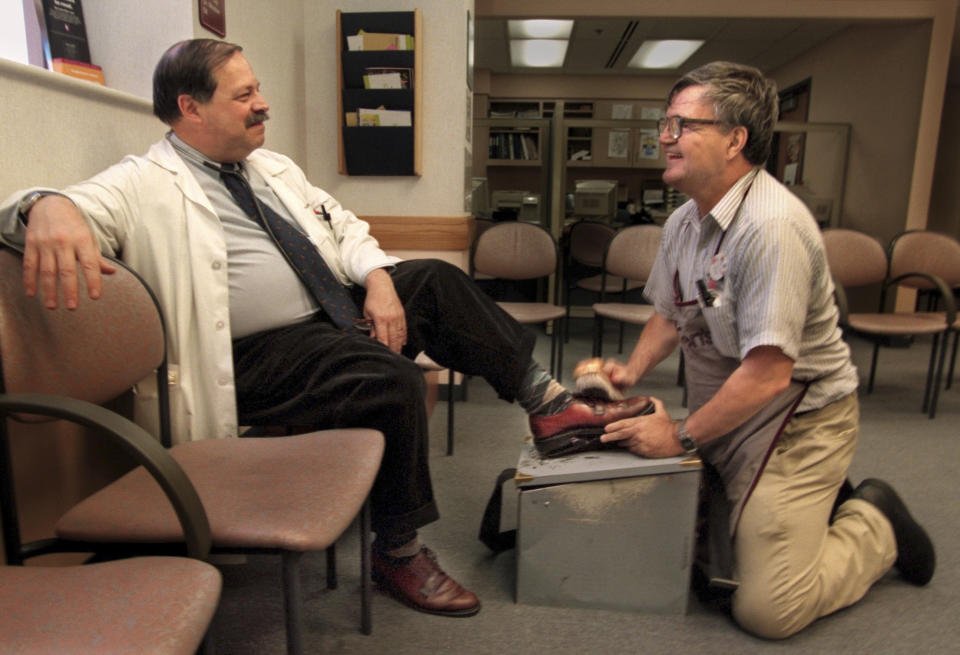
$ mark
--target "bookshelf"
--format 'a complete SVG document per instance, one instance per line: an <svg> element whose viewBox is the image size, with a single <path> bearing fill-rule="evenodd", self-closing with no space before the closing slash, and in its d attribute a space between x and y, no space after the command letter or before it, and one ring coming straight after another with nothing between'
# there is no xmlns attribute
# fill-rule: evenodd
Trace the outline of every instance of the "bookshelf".
<svg viewBox="0 0 960 655"><path fill-rule="evenodd" d="M538 198L532 212L520 212L525 219L543 221L548 214L551 132L551 118L502 118L479 118L474 120L475 148L487 148L481 167L474 167L474 175L487 178L492 201L496 191L507 191L524 192L525 196Z"/></svg>
<svg viewBox="0 0 960 655"><path fill-rule="evenodd" d="M567 127L567 139L566 158L570 166L591 161L594 149L592 128L587 127ZM564 119L592 119L594 114L594 102L563 102L562 113Z"/></svg>
<svg viewBox="0 0 960 655"><path fill-rule="evenodd" d="M507 119L492 119L488 129L488 165L540 166L542 162L541 151L541 131L539 127L531 126Z"/></svg>
<svg viewBox="0 0 960 655"><path fill-rule="evenodd" d="M483 121L485 129L487 149L486 165L496 165L530 167L540 166L544 159L543 155L545 127L549 123L548 119L553 115L553 103L536 100L490 100L487 112L487 120Z"/></svg>
<svg viewBox="0 0 960 655"><path fill-rule="evenodd" d="M338 120L338 141L339 173L347 175L421 175L422 167L422 17L419 9L402 12L337 12ZM383 34L397 34L413 36L413 49L388 49L374 37L364 37L364 50L350 50L347 37L353 37L362 31L368 35ZM388 116L366 119L360 110L375 110L380 108L409 114L409 125L364 125L363 121L388 121ZM368 88L364 76L393 71L401 80L402 88Z"/></svg>

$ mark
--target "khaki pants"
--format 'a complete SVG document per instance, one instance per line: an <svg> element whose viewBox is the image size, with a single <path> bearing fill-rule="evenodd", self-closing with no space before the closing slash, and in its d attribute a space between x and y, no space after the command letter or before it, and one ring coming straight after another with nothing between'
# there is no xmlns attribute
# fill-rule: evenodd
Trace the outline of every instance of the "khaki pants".
<svg viewBox="0 0 960 655"><path fill-rule="evenodd" d="M765 638L784 638L804 628L814 620L860 600L872 584L890 569L896 558L896 547L892 526L876 507L856 498L843 503L830 524L830 514L838 490L846 476L857 440L859 409L855 393L820 409L791 419L743 511L734 542L736 572L740 585L733 599L733 616L743 629Z"/></svg>

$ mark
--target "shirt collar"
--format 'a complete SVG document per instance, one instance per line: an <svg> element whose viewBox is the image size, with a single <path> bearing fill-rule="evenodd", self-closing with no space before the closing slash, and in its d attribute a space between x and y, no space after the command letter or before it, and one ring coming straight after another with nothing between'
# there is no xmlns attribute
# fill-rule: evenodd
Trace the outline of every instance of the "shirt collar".
<svg viewBox="0 0 960 655"><path fill-rule="evenodd" d="M213 160L180 139L172 130L167 133L167 138L173 146L175 150L181 157L201 166L207 165L206 168L212 166L218 170L224 166L237 167L243 169L242 161L235 164L225 165L219 162Z"/></svg>
<svg viewBox="0 0 960 655"><path fill-rule="evenodd" d="M717 223L721 230L727 230L734 219L748 192L750 187L759 171L759 167L754 167L737 180L734 184L708 214Z"/></svg>

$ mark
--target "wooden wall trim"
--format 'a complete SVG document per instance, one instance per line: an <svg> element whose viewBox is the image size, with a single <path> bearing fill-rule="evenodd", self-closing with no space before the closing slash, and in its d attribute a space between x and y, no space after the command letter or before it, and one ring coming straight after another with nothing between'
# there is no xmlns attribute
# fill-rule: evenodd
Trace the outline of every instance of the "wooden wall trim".
<svg viewBox="0 0 960 655"><path fill-rule="evenodd" d="M381 247L386 250L439 250L462 251L470 248L475 228L475 219L468 215L458 216L360 216L361 219L369 223L371 233L378 241Z"/></svg>

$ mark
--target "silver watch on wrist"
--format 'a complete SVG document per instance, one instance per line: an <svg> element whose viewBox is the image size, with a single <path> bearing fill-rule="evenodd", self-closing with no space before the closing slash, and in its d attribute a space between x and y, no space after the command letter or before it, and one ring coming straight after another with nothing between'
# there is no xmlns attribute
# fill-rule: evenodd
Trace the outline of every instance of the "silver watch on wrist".
<svg viewBox="0 0 960 655"><path fill-rule="evenodd" d="M25 196L18 205L18 215L26 224L30 211L37 202L46 196L51 195L52 194L48 192L34 191Z"/></svg>
<svg viewBox="0 0 960 655"><path fill-rule="evenodd" d="M697 453L697 445L693 438L689 434L686 429L686 423L687 419L684 419L679 422L677 430L678 440L681 446L689 456Z"/></svg>

